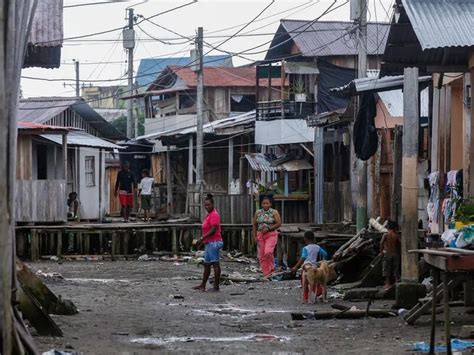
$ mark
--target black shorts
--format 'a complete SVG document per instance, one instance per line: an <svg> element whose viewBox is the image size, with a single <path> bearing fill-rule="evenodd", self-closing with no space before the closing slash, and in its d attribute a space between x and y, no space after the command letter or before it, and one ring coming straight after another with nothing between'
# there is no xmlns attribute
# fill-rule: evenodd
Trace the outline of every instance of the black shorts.
<svg viewBox="0 0 474 355"><path fill-rule="evenodd" d="M141 208L144 210L150 210L151 206L151 195L141 195Z"/></svg>
<svg viewBox="0 0 474 355"><path fill-rule="evenodd" d="M386 277L392 277L398 278L400 274L400 255L385 255L383 259L382 269L383 271L383 276Z"/></svg>

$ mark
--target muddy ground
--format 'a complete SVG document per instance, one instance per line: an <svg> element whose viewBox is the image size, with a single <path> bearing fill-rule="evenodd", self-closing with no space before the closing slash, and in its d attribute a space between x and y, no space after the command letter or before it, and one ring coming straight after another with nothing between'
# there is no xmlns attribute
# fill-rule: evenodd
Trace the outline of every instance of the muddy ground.
<svg viewBox="0 0 474 355"><path fill-rule="evenodd" d="M250 353L273 354L347 354L351 353L372 354L399 354L407 351L410 343L429 340L429 319L425 317L415 326L407 326L400 317L381 319L292 321L290 312L295 311L329 310L332 302L357 306L364 309L366 303L350 303L340 300L332 301L328 304L301 305L301 289L298 281L264 282L223 286L219 294L194 292L190 288L198 283L203 268L193 264L158 261L111 261L51 262L29 263L34 271L57 272L64 276L65 280L47 279L46 283L55 292L65 298L72 299L80 310L79 314L72 316L52 316L64 332L64 338L34 337L41 351L56 349L82 352L86 354L145 353L173 353L239 354ZM223 274L236 270L246 275L245 265L227 262L223 264ZM453 311L454 335L460 329L456 321L463 308ZM390 309L391 301L376 302L373 307ZM442 339L442 324L438 324L438 340Z"/></svg>

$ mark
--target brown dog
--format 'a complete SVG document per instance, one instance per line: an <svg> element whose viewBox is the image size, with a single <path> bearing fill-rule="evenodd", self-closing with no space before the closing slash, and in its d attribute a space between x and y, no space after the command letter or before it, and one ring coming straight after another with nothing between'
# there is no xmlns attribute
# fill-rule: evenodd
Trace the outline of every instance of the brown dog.
<svg viewBox="0 0 474 355"><path fill-rule="evenodd" d="M314 267L310 264L306 264L303 268L303 277L304 283L303 287L308 287L309 291L309 295L308 300L311 300L311 295L314 290L314 294L314 304L317 300L316 287L317 285L321 286L323 290L322 297L322 302L327 302L327 285L331 278L331 268L326 261L321 261L319 267Z"/></svg>

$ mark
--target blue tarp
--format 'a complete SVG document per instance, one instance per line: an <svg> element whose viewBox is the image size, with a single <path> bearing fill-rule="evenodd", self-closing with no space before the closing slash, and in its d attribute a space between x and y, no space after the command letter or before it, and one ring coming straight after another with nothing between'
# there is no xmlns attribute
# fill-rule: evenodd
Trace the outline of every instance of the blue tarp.
<svg viewBox="0 0 474 355"><path fill-rule="evenodd" d="M468 341L457 339L451 339L451 346L453 351L460 351L469 349L474 347L474 342L472 341ZM413 347L410 349L416 351L424 352L428 353L430 349L430 345L428 343L422 342L418 342L413 344ZM447 349L445 345L441 345L443 346L435 346L435 352L446 352Z"/></svg>

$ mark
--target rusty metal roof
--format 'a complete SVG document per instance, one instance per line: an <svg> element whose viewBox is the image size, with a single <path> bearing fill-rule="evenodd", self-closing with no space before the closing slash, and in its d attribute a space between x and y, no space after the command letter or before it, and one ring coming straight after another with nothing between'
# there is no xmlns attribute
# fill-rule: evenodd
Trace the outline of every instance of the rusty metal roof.
<svg viewBox="0 0 474 355"><path fill-rule="evenodd" d="M474 46L474 0L403 0L402 3L409 19L423 50L436 48L451 47L464 47Z"/></svg>
<svg viewBox="0 0 474 355"><path fill-rule="evenodd" d="M246 154L245 156L251 167L254 171L274 172L283 170L283 167L281 165L277 166L273 166L272 167L271 162L264 154L258 153L254 153L256 154Z"/></svg>
<svg viewBox="0 0 474 355"><path fill-rule="evenodd" d="M275 60L288 55L291 51L291 43L295 44L303 57L319 57L336 56L357 55L357 50L354 23L342 21L319 21L315 22L311 21L282 19L279 27L271 44L266 56L265 60ZM367 39L368 55L376 55L383 54L390 25L389 23L371 23L367 24L367 30L368 34Z"/></svg>

